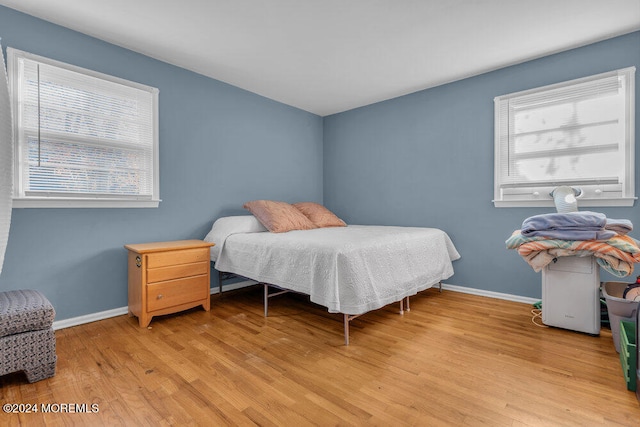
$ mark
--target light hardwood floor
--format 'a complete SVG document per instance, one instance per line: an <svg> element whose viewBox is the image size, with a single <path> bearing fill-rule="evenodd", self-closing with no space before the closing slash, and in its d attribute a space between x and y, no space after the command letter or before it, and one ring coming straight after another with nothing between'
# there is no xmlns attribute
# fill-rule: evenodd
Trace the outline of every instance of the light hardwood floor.
<svg viewBox="0 0 640 427"><path fill-rule="evenodd" d="M633 392L627 391L609 330L605 328L599 337L551 328L539 328L532 323L529 305L434 289L428 290L411 299L411 311L401 317L395 304L367 314L351 322L351 346L343 346L342 317L308 302L305 297L289 295L271 299L269 318L263 318L262 289L256 287L213 296L211 312L195 309L179 314L154 318L149 328L139 328L137 319L123 316L57 331L58 372L53 378L29 385L20 373L0 377L1 403L50 405L49 410L65 409L61 404L97 405L98 413L60 413L0 414L2 425L138 425L269 425L301 426L310 425L449 426L472 425L505 426L640 426L640 407Z"/></svg>

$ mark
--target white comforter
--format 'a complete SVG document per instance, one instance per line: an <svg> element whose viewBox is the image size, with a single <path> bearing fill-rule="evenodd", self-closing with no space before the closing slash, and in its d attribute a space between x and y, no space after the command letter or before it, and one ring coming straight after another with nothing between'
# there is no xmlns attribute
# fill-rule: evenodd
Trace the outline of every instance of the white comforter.
<svg viewBox="0 0 640 427"><path fill-rule="evenodd" d="M231 234L221 242L216 242L221 248L215 267L219 271L230 272L255 280L309 295L312 302L325 306L329 311L355 315L379 308L420 292L453 275L452 261L461 258L448 235L441 230L430 228L351 225L347 227L324 228L283 233L260 232Z"/></svg>

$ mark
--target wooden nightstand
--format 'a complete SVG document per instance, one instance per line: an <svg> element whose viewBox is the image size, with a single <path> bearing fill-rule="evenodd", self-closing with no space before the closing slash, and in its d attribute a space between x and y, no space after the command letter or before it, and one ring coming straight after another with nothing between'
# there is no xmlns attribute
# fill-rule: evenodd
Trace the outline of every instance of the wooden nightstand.
<svg viewBox="0 0 640 427"><path fill-rule="evenodd" d="M215 244L197 240L175 241L125 245L128 250L128 305L129 315L138 317L140 327L148 326L153 316L173 313L201 305L206 311L210 311L210 247Z"/></svg>

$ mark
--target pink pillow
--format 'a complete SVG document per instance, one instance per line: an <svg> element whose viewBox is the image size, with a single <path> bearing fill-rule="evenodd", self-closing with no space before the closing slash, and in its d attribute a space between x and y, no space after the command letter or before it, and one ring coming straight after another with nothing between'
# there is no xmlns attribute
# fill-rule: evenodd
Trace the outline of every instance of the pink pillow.
<svg viewBox="0 0 640 427"><path fill-rule="evenodd" d="M266 200L256 200L245 203L243 207L248 210L270 231L276 233L285 232L293 230L305 230L317 228L311 221L291 204L283 202Z"/></svg>
<svg viewBox="0 0 640 427"><path fill-rule="evenodd" d="M296 203L292 205L305 215L315 226L320 228L325 227L342 227L346 226L346 223L325 207L317 203L309 202L302 202L300 203Z"/></svg>

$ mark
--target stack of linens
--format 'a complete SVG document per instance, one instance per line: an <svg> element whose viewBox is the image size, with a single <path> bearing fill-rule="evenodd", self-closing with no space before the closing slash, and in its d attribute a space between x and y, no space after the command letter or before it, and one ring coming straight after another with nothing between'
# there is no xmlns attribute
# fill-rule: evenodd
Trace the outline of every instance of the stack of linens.
<svg viewBox="0 0 640 427"><path fill-rule="evenodd" d="M590 211L556 213L536 215L525 219L520 230L516 230L506 242L507 248L516 250L535 271L539 271L559 256L595 256L599 265L612 274L618 277L623 277L633 274L634 264L640 262L640 249L637 241L627 234L633 230L633 225L629 220L609 219L604 214Z"/></svg>

